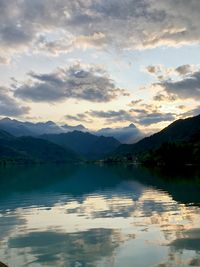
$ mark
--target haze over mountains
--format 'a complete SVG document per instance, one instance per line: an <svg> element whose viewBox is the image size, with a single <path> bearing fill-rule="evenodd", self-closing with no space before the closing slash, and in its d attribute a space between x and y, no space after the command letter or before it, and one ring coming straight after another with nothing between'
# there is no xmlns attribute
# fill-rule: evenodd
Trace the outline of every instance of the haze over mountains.
<svg viewBox="0 0 200 267"><path fill-rule="evenodd" d="M121 143L113 137L105 137L101 135L98 136L91 133L86 132L87 129L82 125L74 126L65 125L63 126L59 126L51 121L43 123L38 123L22 122L5 118L0 121L0 159L3 159L7 161L28 162L32 161L41 162L70 162L78 161L82 159L99 159L105 157L114 151Z"/></svg>
<svg viewBox="0 0 200 267"><path fill-rule="evenodd" d="M5 118L0 121L0 129L8 132L17 137L24 136L37 136L45 134L57 134L71 132L73 131L90 132L90 133L98 136L113 137L122 143L127 144L131 144L141 139L144 135L134 124L130 124L130 125L126 127L116 128L104 128L97 131L91 131L82 125L72 126L66 124L61 126L51 121L34 123L30 122L24 122L16 120L13 120L9 118Z"/></svg>
<svg viewBox="0 0 200 267"><path fill-rule="evenodd" d="M184 119L180 119L174 122L159 132L152 135L143 139L136 143L131 145L127 145L123 144L116 149L113 156L119 157L123 156L127 157L139 155L143 153L150 153L150 158L155 158L155 155L160 158L162 152L162 161L168 160L172 157L175 165L179 160L181 163L185 153L186 162L195 161L199 163L200 157L200 115L197 116ZM157 153L152 153L153 150ZM163 151L159 151L160 148ZM174 159L174 154L176 155Z"/></svg>
<svg viewBox="0 0 200 267"><path fill-rule="evenodd" d="M19 160L23 161L54 162L69 162L80 161L81 159L92 160L97 160L111 157L111 159L120 158L131 158L140 155L148 155L148 160L154 158L162 158L162 162L166 160L163 159L166 155L165 149L167 152L168 162L176 152L177 157L181 158L185 153L185 162L191 159L196 163L200 161L200 114L199 116L178 120L174 122L159 132L132 144L122 144L119 139L122 139L130 142L130 136L135 139L142 135L137 128L132 124L128 127L115 129L107 128L99 130L96 135L86 131L87 129L80 125L77 126L79 130L75 130L76 126L59 126L53 122L40 123L20 122L15 120L11 120L7 118L0 121L0 159ZM111 136L114 135L119 138L117 139ZM174 158L174 163L178 160Z"/></svg>
<svg viewBox="0 0 200 267"><path fill-rule="evenodd" d="M122 143L127 144L132 144L140 140L144 135L134 124L130 124L129 126L121 128L103 128L97 131L96 133L97 135L101 135L109 137L113 137L115 138Z"/></svg>
<svg viewBox="0 0 200 267"><path fill-rule="evenodd" d="M121 143L115 139L111 137L96 136L89 133L85 133L77 131L67 133L57 134L48 134L35 137L30 136L26 136L16 137L8 133L3 130L0 130L0 162L16 162L20 163L37 162L45 163L58 162L74 162L81 161L85 159L95 160L100 159L107 156L115 150Z"/></svg>

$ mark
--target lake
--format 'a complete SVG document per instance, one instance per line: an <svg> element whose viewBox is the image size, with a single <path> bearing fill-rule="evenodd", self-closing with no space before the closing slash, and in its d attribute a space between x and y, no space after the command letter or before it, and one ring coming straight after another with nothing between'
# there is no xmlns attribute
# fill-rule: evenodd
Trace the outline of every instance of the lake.
<svg viewBox="0 0 200 267"><path fill-rule="evenodd" d="M32 266L81 267L157 267L200 266L200 181L199 174L191 170L179 172L167 172L156 170L152 171L132 166L118 166L78 165L65 166L61 165L0 167L0 260L12 267Z"/></svg>

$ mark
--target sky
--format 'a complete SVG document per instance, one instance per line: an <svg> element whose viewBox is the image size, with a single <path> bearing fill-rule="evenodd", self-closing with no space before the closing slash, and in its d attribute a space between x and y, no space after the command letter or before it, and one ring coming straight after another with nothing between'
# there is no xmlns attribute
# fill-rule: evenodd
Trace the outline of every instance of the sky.
<svg viewBox="0 0 200 267"><path fill-rule="evenodd" d="M51 120L59 124L66 124L73 125L82 124L91 129L98 129L104 127L122 127L133 123L140 129L147 132L151 132L161 129L177 119L196 115L200 113L200 29L199 24L200 0L68 0L0 0L0 118L8 117L24 121L31 121L35 122Z"/></svg>

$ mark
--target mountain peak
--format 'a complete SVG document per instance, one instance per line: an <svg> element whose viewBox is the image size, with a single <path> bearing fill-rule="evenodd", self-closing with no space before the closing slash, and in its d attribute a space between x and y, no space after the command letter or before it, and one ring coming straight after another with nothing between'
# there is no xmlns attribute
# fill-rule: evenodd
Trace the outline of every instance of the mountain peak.
<svg viewBox="0 0 200 267"><path fill-rule="evenodd" d="M9 122L13 120L8 117L6 117L0 120L2 122Z"/></svg>
<svg viewBox="0 0 200 267"><path fill-rule="evenodd" d="M132 128L136 128L136 126L132 123L127 127Z"/></svg>
<svg viewBox="0 0 200 267"><path fill-rule="evenodd" d="M49 125L56 125L56 123L52 121L48 121L44 124L51 126Z"/></svg>
<svg viewBox="0 0 200 267"><path fill-rule="evenodd" d="M81 124L75 126L71 126L67 124L60 126L66 130L71 131L77 130L78 131L87 131L87 128L83 127L85 126Z"/></svg>

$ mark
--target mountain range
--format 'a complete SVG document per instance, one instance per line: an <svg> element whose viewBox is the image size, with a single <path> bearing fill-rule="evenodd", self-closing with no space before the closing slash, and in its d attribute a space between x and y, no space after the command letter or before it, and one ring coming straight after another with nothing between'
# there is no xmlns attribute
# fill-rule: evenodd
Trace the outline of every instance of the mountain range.
<svg viewBox="0 0 200 267"><path fill-rule="evenodd" d="M112 157L123 158L121 157L130 158L139 157L142 161L149 162L156 164L165 164L166 162L170 162L170 164L183 163L191 163L200 164L200 115L184 119L180 119L174 122L159 132L152 135L143 139L136 143L131 145L127 145L123 144L117 148Z"/></svg>
<svg viewBox="0 0 200 267"><path fill-rule="evenodd" d="M143 138L143 139L136 143L131 145L122 144L116 151L116 153L124 154L127 153L139 153L147 150L152 149L158 148L161 144L168 142L175 141L185 141L189 140L194 136L200 133L200 115L196 116L185 119L181 119L177 120L159 132L152 135L148 137Z"/></svg>
<svg viewBox="0 0 200 267"><path fill-rule="evenodd" d="M100 159L110 154L121 144L119 141L112 137L97 136L87 132L74 130L75 127L66 125L61 127L50 121L45 123L37 123L35 124L27 122L21 122L7 118L0 121L0 160L8 161L27 162L33 161L36 162L72 162L87 159ZM64 127L72 130L68 132L63 132ZM84 130L82 126L80 125L76 128Z"/></svg>
<svg viewBox="0 0 200 267"><path fill-rule="evenodd" d="M8 118L3 118L5 119L0 120L0 129L2 129L12 134L17 137L22 136L37 136L43 134L56 134L69 131L78 130L82 130L86 129L83 126L79 125L76 127L66 125L60 126L55 123L52 121L34 123L30 122L24 122Z"/></svg>
<svg viewBox="0 0 200 267"><path fill-rule="evenodd" d="M43 139L44 139L63 147L72 149L73 151L87 159L98 159L110 154L111 153L118 147L122 144L119 141L112 137L97 136L90 133L85 133L78 131L75 131L66 133L58 134L46 134L39 137Z"/></svg>
<svg viewBox="0 0 200 267"><path fill-rule="evenodd" d="M79 161L80 158L75 152L68 148L62 148L62 147L43 139L26 136L24 137L16 137L0 129L0 162L6 163L9 162L25 163L36 162L70 162Z"/></svg>
<svg viewBox="0 0 200 267"><path fill-rule="evenodd" d="M128 144L136 142L144 136L142 132L133 124L126 127L116 128L105 128L95 131L90 130L86 128L82 125L71 126L66 124L61 126L52 121L34 123L30 122L24 122L8 118L4 118L0 120L0 129L8 132L17 137L24 136L37 136L45 134L58 134L72 132L74 131L87 132L98 136L113 137L121 143Z"/></svg>
<svg viewBox="0 0 200 267"><path fill-rule="evenodd" d="M113 137L119 141L124 144L131 144L135 143L144 137L144 135L134 124L130 124L130 125L126 127L116 128L103 128L94 133L97 135L102 135L108 137Z"/></svg>
<svg viewBox="0 0 200 267"><path fill-rule="evenodd" d="M157 163L171 162L190 163L200 163L200 115L190 118L178 120L174 122L162 130L133 144L121 144L118 140L111 136L112 133L121 137L121 133L124 128L115 128L117 129L106 128L98 131L96 135L85 131L75 130L71 127L71 131L60 133L60 128L63 132L63 127L52 122L40 123L19 122L15 120L11 120L7 118L0 121L0 159L9 160L29 161L50 162L70 162L79 161L84 159L91 160L107 159L111 160L120 159L131 159L138 158L142 161ZM140 134L135 126L131 124L126 130L128 134L122 137L128 136L131 130L135 133L135 137ZM78 125L79 129L84 127ZM68 129L72 126L66 126Z"/></svg>

